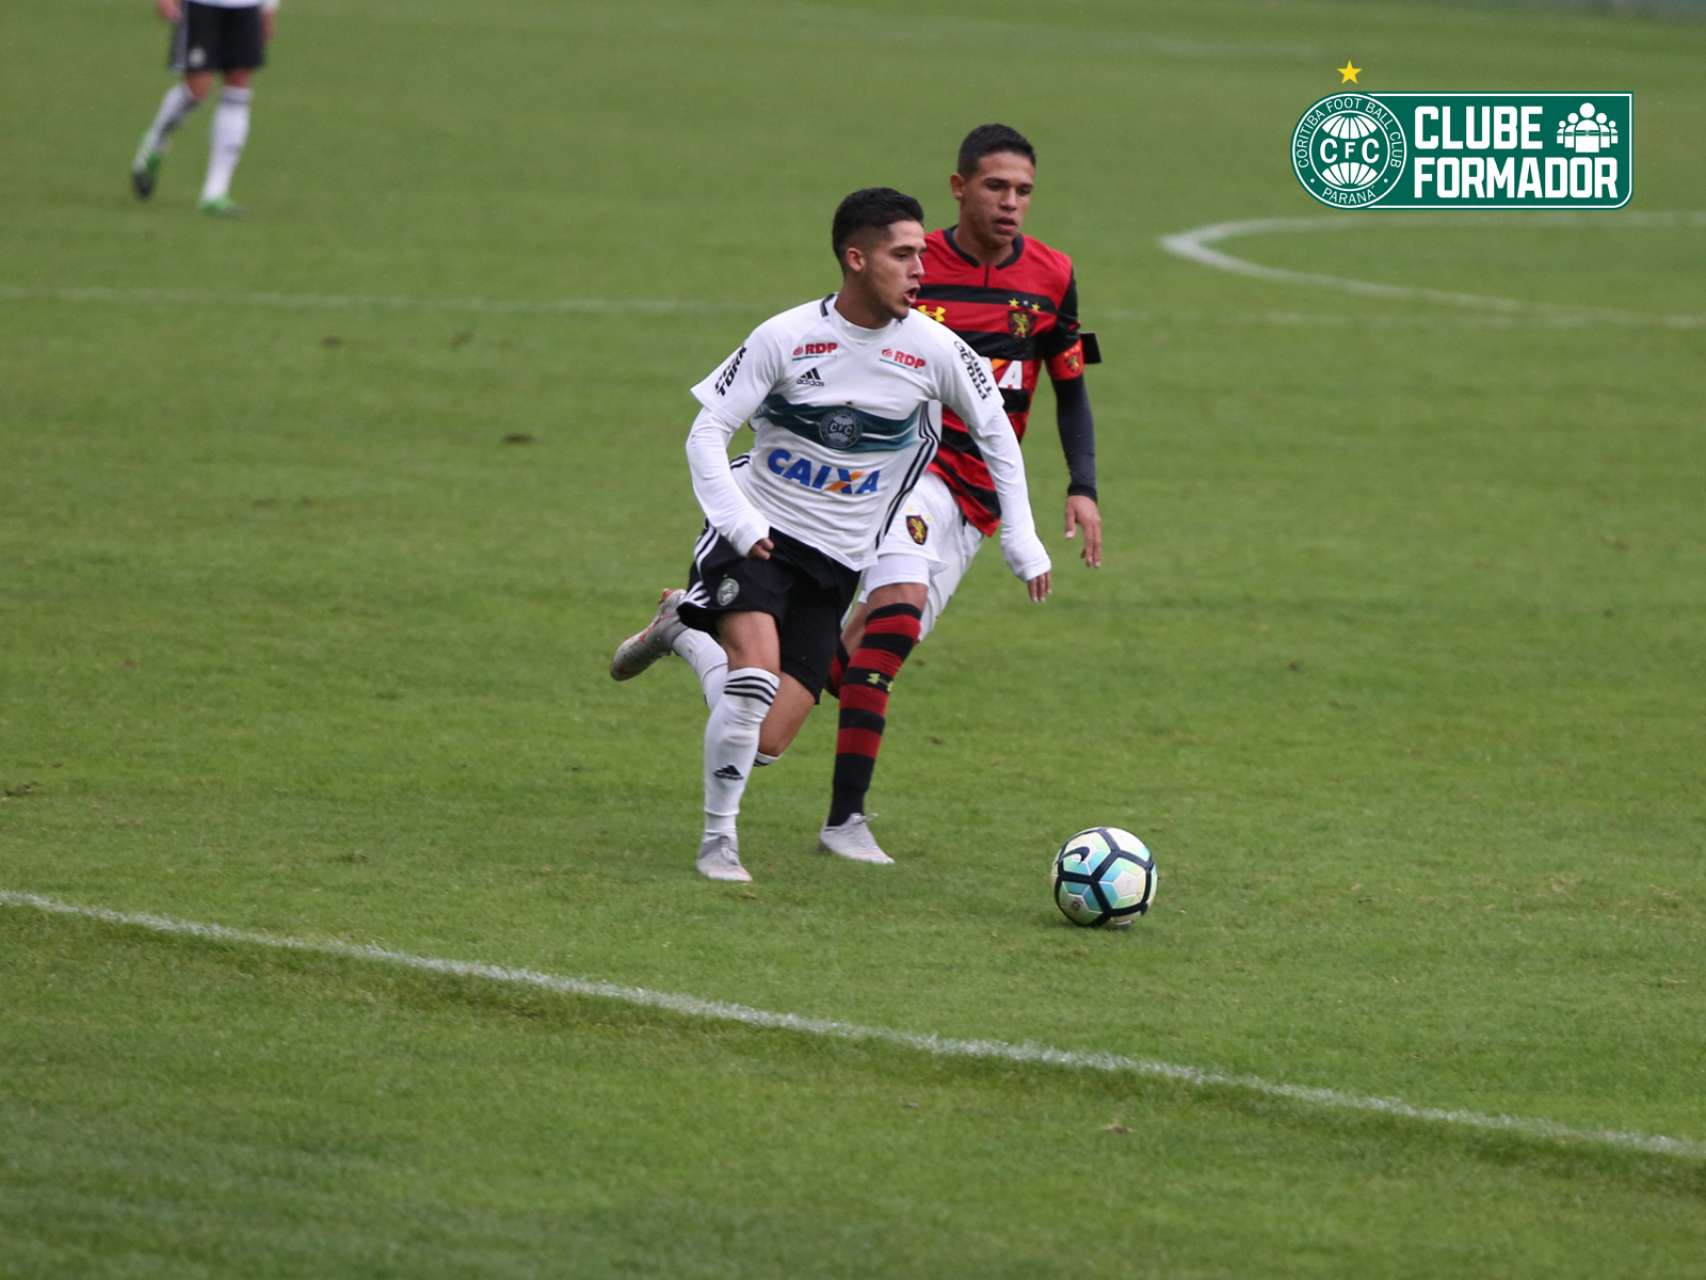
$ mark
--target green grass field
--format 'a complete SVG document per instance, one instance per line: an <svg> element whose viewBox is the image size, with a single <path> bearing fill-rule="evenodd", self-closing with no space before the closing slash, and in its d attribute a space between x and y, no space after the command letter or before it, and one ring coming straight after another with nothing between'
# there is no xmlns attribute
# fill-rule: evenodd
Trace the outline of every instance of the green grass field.
<svg viewBox="0 0 1706 1280"><path fill-rule="evenodd" d="M6 195L0 270L0 1270L3 1276L1673 1276L1700 1272L1706 1244L1706 516L1706 174L1697 161L1706 24L1466 5L1197 3L976 6L289 0L235 188L248 220L196 217L209 113L186 125L150 205L128 193L129 157L164 88L164 31L141 0L63 0L0 15ZM833 706L749 790L741 826L749 889L695 877L703 705L683 663L613 685L608 654L682 573L699 524L681 452L695 382L767 314L835 286L827 219L847 189L882 182L918 192L934 226L953 217L945 179L962 132L992 117L1027 131L1043 161L1029 231L1070 251L1108 362L1093 371L1108 567L1085 572L1057 531L1064 476L1044 392L1027 458L1059 585L1039 611L991 556L906 670L873 794L889 872L812 854L829 791ZM1639 122L1634 203L1593 219L1330 214L1288 172L1289 130L1350 57L1365 89L1632 89ZM1142 833L1163 869L1155 910L1124 935L1071 929L1049 903L1044 872L1060 838L1094 821ZM852 1041L356 956L366 944L897 1032ZM1334 234L1253 233L1218 247L1263 266L1520 302L1458 307L1222 273L1164 252L1159 237L1229 220L1340 218ZM23 895L312 942L310 951L41 910ZM1065 1065L928 1053L906 1037L1053 1046ZM1096 1053L1203 1070L1209 1083L1083 1066Z"/></svg>

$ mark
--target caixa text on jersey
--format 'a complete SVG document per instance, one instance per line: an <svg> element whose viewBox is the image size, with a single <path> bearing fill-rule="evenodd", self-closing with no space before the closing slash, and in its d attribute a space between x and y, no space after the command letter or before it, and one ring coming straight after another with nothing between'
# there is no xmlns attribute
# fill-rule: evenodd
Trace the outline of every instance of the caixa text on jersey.
<svg viewBox="0 0 1706 1280"><path fill-rule="evenodd" d="M854 470L830 464L817 463L807 457L794 455L787 449L777 448L766 456L766 466L772 473L810 489L857 496L877 492L880 486L880 469L868 471Z"/></svg>

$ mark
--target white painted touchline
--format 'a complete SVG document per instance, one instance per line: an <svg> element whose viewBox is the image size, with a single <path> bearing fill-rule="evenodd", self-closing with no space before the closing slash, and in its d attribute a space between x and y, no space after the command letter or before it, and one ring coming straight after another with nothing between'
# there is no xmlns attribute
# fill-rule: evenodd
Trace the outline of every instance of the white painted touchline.
<svg viewBox="0 0 1706 1280"><path fill-rule="evenodd" d="M1568 305L1387 283L1268 266L1234 256L1212 246L1243 236L1375 229L1387 226L1440 230L1462 226L1521 223L1531 229L1595 222L1610 228L1706 226L1706 211L1640 212L1607 211L1595 217L1584 214L1527 215L1393 215L1373 213L1365 216L1281 217L1215 223L1159 237L1161 247L1175 256L1226 272L1278 282L1328 288L1355 295L1393 301L1424 302L1554 320L1583 321L1622 325L1691 328L1706 326L1706 315L1649 313L1589 305Z"/></svg>
<svg viewBox="0 0 1706 1280"><path fill-rule="evenodd" d="M273 291L223 292L199 290L94 286L0 285L0 301L146 306L253 307L288 310L383 310L533 316L635 313L653 315L747 314L756 317L774 311L780 303L632 298L568 297L532 300L500 298L357 294L292 293ZM1338 311L1191 311L1159 306L1110 306L1094 308L1094 317L1100 321L1133 320L1174 328L1183 320L1213 325L1304 327L1414 327L1447 324L1500 327L1540 322L1571 328L1593 323L1593 317L1576 311L1549 316L1495 314L1458 317L1411 310L1394 314L1348 314Z"/></svg>
<svg viewBox="0 0 1706 1280"><path fill-rule="evenodd" d="M19 301L43 300L76 303L94 302L153 305L218 306L243 305L292 309L349 309L430 310L507 315L594 314L630 313L659 314L763 313L766 303L632 298L612 299L568 297L534 300L366 294L301 294L269 291L225 293L203 290L85 286L46 286L0 285L0 300Z"/></svg>
<svg viewBox="0 0 1706 1280"><path fill-rule="evenodd" d="M1067 1050L1026 1042L951 1038L770 1011L739 1004L524 969L411 954L382 947L260 933L148 913L133 913L72 903L34 893L0 890L0 906L30 909L170 935L388 964L413 970L526 987L565 995L603 999L688 1017L849 1041L882 1044L939 1057L1029 1064L1165 1080L1194 1087L1229 1089L1334 1110L1361 1113L1565 1143L1624 1149L1665 1156L1706 1159L1706 1143L1638 1132L1580 1129L1549 1120L1420 1106L1398 1099L1351 1093L1331 1088L1296 1085L1110 1053Z"/></svg>

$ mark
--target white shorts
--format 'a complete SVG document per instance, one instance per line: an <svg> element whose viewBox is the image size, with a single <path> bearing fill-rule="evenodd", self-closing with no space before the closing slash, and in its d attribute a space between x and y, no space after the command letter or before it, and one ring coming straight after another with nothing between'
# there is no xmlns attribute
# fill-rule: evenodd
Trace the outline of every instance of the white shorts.
<svg viewBox="0 0 1706 1280"><path fill-rule="evenodd" d="M930 633L987 538L965 518L946 483L935 472L927 472L899 507L883 541L879 546L877 562L863 575L859 597L861 603L878 587L900 583L918 583L927 586L927 599L923 614L921 636Z"/></svg>

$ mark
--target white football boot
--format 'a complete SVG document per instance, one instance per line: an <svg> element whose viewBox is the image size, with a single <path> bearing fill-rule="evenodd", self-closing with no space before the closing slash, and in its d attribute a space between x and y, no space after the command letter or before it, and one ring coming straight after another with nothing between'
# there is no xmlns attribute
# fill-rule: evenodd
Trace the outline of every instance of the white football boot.
<svg viewBox="0 0 1706 1280"><path fill-rule="evenodd" d="M614 680L625 681L642 673L658 660L672 652L674 641L686 627L676 612L685 592L679 589L666 589L661 593L658 607L653 619L642 631L628 637L617 648L610 664L610 674Z"/></svg>
<svg viewBox="0 0 1706 1280"><path fill-rule="evenodd" d="M878 865L892 865L894 860L881 849L870 830L866 816L862 813L854 813L843 823L832 826L826 823L819 834L819 849L847 859Z"/></svg>
<svg viewBox="0 0 1706 1280"><path fill-rule="evenodd" d="M740 862L736 838L729 834L720 833L713 835L707 835L702 841L696 860L696 870L703 876L712 880L734 882L751 882L752 877Z"/></svg>

